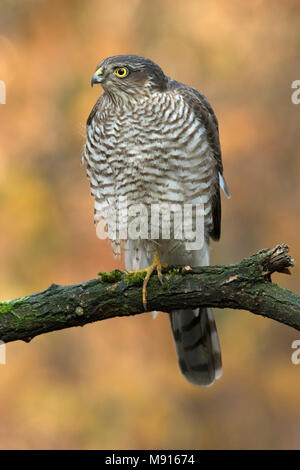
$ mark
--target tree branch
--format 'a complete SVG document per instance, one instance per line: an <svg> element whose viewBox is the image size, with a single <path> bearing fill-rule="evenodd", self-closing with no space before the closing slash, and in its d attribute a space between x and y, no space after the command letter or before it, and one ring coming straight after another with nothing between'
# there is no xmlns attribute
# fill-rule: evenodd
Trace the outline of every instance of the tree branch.
<svg viewBox="0 0 300 470"><path fill-rule="evenodd" d="M271 249L262 250L238 263L230 265L202 267L192 268L188 266L181 268L172 267L165 270L163 286L159 282L156 275L152 277L148 285L148 309L167 312L177 309L194 308L201 306L241 309L270 318L300 330L300 296L276 285L271 282L271 276L273 272L290 273L288 268L294 266L294 261L287 255L289 248L283 244ZM126 275L118 270L108 274L102 273L101 278L70 286L52 285L45 291L15 300L0 303L0 340L7 342L18 340L30 341L35 336L52 331L102 320L118 316L133 315L143 313L141 285L142 280L140 275Z"/></svg>

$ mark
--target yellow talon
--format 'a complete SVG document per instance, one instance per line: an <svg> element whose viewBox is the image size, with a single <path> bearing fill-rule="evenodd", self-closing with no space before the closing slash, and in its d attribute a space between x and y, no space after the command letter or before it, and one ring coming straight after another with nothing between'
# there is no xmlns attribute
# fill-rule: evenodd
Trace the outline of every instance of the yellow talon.
<svg viewBox="0 0 300 470"><path fill-rule="evenodd" d="M127 274L147 273L144 279L142 293L142 297L144 309L147 310L147 285L150 278L153 272L156 270L158 275L158 278L162 284L162 268L164 268L168 266L167 264L161 264L158 253L156 250L155 252L152 265L146 268L141 269L134 271L128 271Z"/></svg>

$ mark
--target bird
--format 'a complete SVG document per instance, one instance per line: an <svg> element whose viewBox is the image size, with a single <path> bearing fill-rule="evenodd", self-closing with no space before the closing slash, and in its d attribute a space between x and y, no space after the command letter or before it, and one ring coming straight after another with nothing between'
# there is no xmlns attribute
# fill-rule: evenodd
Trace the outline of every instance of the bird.
<svg viewBox="0 0 300 470"><path fill-rule="evenodd" d="M89 115L86 126L86 138L82 158L90 184L90 192L94 199L94 217L96 225L102 222L108 231L114 253L118 257L124 248L126 273L145 272L142 297L145 310L147 307L147 284L152 272L157 271L159 280L163 282L162 269L168 265L189 266L206 266L210 264L210 239L219 241L221 226L221 209L220 188L230 197L227 185L224 178L217 117L206 97L194 88L168 77L159 65L147 58L135 55L116 55L104 59L98 64L91 80L91 86L101 84L103 91ZM207 307L179 309L168 312L180 371L187 381L194 385L209 386L222 375L222 365L220 345L212 309ZM175 208L171 215L171 221L178 220L174 215L189 206L202 208L202 244L191 250L188 241L192 239L187 235L177 236L175 225L169 230L169 237L163 237L161 232L167 225L156 219L158 233L153 235L148 226L151 210L154 205ZM146 212L133 231L137 236L123 236L121 228L133 222L137 212L133 212L128 216L131 208L146 208ZM113 214L118 223L119 231L107 229ZM138 236L145 227L147 236ZM191 217L192 225L195 221L195 210Z"/></svg>

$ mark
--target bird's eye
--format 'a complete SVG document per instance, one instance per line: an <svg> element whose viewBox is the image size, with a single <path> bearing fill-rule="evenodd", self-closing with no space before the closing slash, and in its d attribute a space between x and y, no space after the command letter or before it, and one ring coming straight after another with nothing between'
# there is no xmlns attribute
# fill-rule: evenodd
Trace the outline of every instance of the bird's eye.
<svg viewBox="0 0 300 470"><path fill-rule="evenodd" d="M115 75L119 78L123 78L127 76L129 72L127 68L125 67L119 67L114 70Z"/></svg>

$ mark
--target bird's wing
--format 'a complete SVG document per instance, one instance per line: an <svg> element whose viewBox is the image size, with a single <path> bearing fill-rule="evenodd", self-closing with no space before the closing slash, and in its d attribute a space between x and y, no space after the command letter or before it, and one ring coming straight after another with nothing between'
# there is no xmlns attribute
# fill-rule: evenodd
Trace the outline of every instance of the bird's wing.
<svg viewBox="0 0 300 470"><path fill-rule="evenodd" d="M222 158L219 135L218 121L211 106L205 96L192 87L185 85L174 80L169 79L169 89L174 90L181 95L184 100L193 110L197 118L199 119L206 129L207 137L209 143L216 163L216 167L220 176L216 182L214 194L212 201L213 223L213 228L210 235L214 240L218 240L220 238L221 216L220 186L227 197L230 197L226 182L223 176L223 169Z"/></svg>

